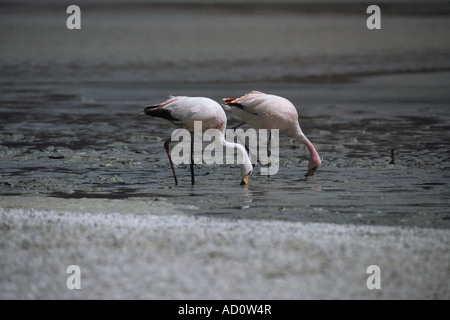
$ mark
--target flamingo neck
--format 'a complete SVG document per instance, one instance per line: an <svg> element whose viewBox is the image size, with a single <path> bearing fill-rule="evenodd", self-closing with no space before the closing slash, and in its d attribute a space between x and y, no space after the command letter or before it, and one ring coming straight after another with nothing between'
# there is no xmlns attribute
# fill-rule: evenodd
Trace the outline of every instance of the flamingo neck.
<svg viewBox="0 0 450 320"><path fill-rule="evenodd" d="M223 145L228 149L229 148L233 150L236 148L238 157L238 164L240 164L241 173L243 176L248 174L252 172L253 171L253 167L249 157L244 147L238 143L230 142L228 142L224 137L223 141Z"/></svg>
<svg viewBox="0 0 450 320"><path fill-rule="evenodd" d="M305 145L308 149L310 154L308 168L309 169L316 167L317 168L321 166L321 160L319 155L317 151L314 146L309 140L303 133L299 125L297 125L297 127L295 131L290 133L295 137L295 139Z"/></svg>

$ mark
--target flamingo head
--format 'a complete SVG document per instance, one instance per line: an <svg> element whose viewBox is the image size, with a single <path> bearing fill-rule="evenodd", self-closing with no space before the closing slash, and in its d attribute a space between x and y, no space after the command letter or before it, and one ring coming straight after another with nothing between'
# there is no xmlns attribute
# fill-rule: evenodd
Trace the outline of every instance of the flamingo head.
<svg viewBox="0 0 450 320"><path fill-rule="evenodd" d="M304 176L314 176L316 171L318 170L322 163L322 161L316 151L315 153L311 153L310 160L309 158L308 170L307 174Z"/></svg>
<svg viewBox="0 0 450 320"><path fill-rule="evenodd" d="M248 174L244 175L244 176L240 184L241 185L248 185L250 177L252 173L252 172L251 170Z"/></svg>

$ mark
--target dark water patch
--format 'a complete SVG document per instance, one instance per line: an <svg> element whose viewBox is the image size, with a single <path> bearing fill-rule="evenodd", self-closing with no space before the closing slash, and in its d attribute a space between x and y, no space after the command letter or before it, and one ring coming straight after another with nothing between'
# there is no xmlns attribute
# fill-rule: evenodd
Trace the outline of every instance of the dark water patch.
<svg viewBox="0 0 450 320"><path fill-rule="evenodd" d="M128 13L136 10L140 12L151 12L155 11L161 13L167 12L172 13L180 11L185 12L191 12L197 14L216 14L220 15L227 14L242 14L242 15L283 13L298 14L339 14L343 15L354 14L365 12L366 4L353 1L343 1L338 4L330 1L305 2L285 1L278 3L246 1L228 3L221 1L215 1L211 2L203 1L172 1L164 2L153 1L149 2L133 2L129 3L121 2L112 2L108 7L108 12ZM450 10L446 4L438 2L417 1L412 5L405 5L400 2L396 3L383 2L382 5L390 15L436 15L438 16L450 14ZM3 1L0 5L3 11L8 13L18 11L23 13L30 12L35 12L37 6L31 6L25 2ZM93 1L88 2L83 2L83 6L90 10L95 10L104 11L104 6L103 2ZM41 10L45 10L50 12L57 11L59 7L44 5L39 6Z"/></svg>
<svg viewBox="0 0 450 320"><path fill-rule="evenodd" d="M421 183L423 184L419 184L415 185L425 190L431 190L435 188L435 186L443 186L447 184L445 183Z"/></svg>
<svg viewBox="0 0 450 320"><path fill-rule="evenodd" d="M30 120L33 118L33 114L27 111L17 111L7 110L6 112L2 111L1 113L0 111L0 119L1 117L3 123L21 122L24 121ZM22 108L24 104L19 103ZM27 127L23 128L26 129L26 128Z"/></svg>
<svg viewBox="0 0 450 320"><path fill-rule="evenodd" d="M165 198L178 197L173 195L168 195L164 193L156 193L137 191L141 189L135 188L125 187L118 187L111 191L100 191L96 192L79 190L75 190L72 192L54 192L43 194L45 196L66 199L79 199L83 198L92 199L109 199L113 200L116 199L120 200L135 199L150 199L154 201L158 201L161 197ZM133 205L131 201L130 206Z"/></svg>
<svg viewBox="0 0 450 320"><path fill-rule="evenodd" d="M49 94L44 97L45 100L52 102L56 101L59 102L68 102L77 101L81 100L79 96L78 95L68 94L60 94L52 93L54 94Z"/></svg>
<svg viewBox="0 0 450 320"><path fill-rule="evenodd" d="M79 191L75 191L71 193L57 192L49 193L47 196L66 199L80 199L84 198L91 199L126 199L135 196L124 192L101 193L96 193Z"/></svg>

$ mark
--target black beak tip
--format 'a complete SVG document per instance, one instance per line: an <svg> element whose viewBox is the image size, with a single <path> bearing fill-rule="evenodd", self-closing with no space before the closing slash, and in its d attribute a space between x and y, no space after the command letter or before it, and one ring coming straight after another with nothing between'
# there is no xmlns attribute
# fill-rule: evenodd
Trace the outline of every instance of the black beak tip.
<svg viewBox="0 0 450 320"><path fill-rule="evenodd" d="M314 176L316 171L317 171L317 167L312 167L314 168L309 169L307 173L306 172L305 177L312 176Z"/></svg>

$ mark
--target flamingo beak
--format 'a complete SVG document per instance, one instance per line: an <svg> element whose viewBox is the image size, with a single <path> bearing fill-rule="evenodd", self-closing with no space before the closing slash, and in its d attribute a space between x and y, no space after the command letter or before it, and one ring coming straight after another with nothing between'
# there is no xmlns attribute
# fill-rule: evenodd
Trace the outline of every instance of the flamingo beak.
<svg viewBox="0 0 450 320"><path fill-rule="evenodd" d="M317 167L314 167L308 170L308 171L305 175L305 177L314 176L316 171L317 171Z"/></svg>
<svg viewBox="0 0 450 320"><path fill-rule="evenodd" d="M248 185L249 180L250 176L251 173L250 173L246 175L245 175L242 180L240 184L241 185Z"/></svg>

